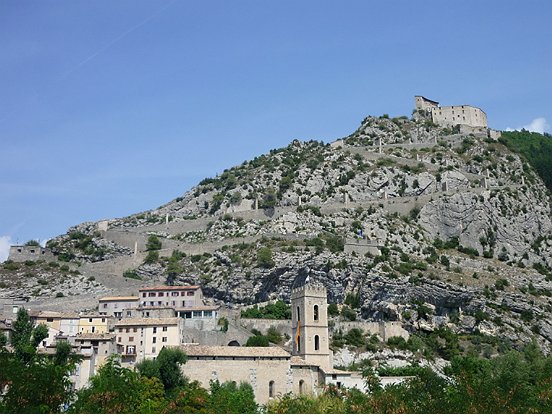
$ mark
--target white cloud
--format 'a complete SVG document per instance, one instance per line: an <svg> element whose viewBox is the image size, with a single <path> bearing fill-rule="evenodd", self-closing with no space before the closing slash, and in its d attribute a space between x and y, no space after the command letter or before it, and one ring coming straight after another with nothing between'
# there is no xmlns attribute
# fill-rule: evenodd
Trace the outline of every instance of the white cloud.
<svg viewBox="0 0 552 414"><path fill-rule="evenodd" d="M548 132L550 128L550 125L544 117L540 117L534 119L527 125L517 128L509 128L505 129L508 131L519 130L524 129L532 132L536 132L541 133Z"/></svg>
<svg viewBox="0 0 552 414"><path fill-rule="evenodd" d="M11 243L11 237L9 236L0 236L0 263L5 261L8 257Z"/></svg>

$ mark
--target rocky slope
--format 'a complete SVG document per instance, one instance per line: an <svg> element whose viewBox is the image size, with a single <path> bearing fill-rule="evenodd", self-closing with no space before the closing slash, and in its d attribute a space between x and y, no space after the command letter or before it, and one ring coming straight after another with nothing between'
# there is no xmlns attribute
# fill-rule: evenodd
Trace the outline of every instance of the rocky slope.
<svg viewBox="0 0 552 414"><path fill-rule="evenodd" d="M535 340L550 351L552 336L552 271L552 230L550 193L531 166L499 142L478 131L468 134L437 126L418 116L412 118L367 117L353 134L331 144L298 141L227 170L215 178L206 179L180 197L156 209L105 223L84 223L48 243L52 249L82 273L82 279L99 284L88 298L102 291L114 291L168 279L172 283L201 283L208 297L231 306L279 298L288 299L291 288L309 277L328 286L331 301L342 303L348 298L355 298L352 312L363 319L400 321L410 332L430 333L445 327L456 333L481 333L502 338L515 345ZM34 294L32 277L24 288L31 300L46 299L51 291ZM161 242L161 249L148 255L147 239L154 234ZM19 294L6 275L19 273L3 269L4 291ZM67 294L86 298L86 289L74 289Z"/></svg>

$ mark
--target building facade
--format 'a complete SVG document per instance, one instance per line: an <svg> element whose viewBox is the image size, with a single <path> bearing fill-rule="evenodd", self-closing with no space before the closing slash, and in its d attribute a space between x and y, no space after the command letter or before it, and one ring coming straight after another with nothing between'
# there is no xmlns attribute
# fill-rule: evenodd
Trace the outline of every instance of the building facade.
<svg viewBox="0 0 552 414"><path fill-rule="evenodd" d="M432 122L439 125L445 126L466 125L475 128L487 128L488 126L487 117L485 112L479 108L468 105L444 106L439 106L438 102L426 98L422 96L415 96L415 109L425 111L431 113Z"/></svg>
<svg viewBox="0 0 552 414"><path fill-rule="evenodd" d="M156 358L163 347L172 346L179 346L181 342L182 332L182 321L178 318L127 318L116 322L114 326L114 332L116 336L116 342L121 348L122 362L127 365L131 365L142 360L147 359Z"/></svg>
<svg viewBox="0 0 552 414"><path fill-rule="evenodd" d="M191 308L195 306L203 305L203 295L200 286L157 286L153 287L139 288L140 306L147 307L154 307L161 306L177 308Z"/></svg>
<svg viewBox="0 0 552 414"><path fill-rule="evenodd" d="M104 297L99 299L98 313L102 315L112 316L116 318L121 318L131 316L127 313L132 309L138 307L139 301L139 296L116 296L114 297Z"/></svg>

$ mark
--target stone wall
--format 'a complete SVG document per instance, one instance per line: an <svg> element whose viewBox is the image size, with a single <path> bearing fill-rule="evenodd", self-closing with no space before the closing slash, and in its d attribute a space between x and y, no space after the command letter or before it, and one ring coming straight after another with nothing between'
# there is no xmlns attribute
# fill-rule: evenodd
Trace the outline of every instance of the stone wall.
<svg viewBox="0 0 552 414"><path fill-rule="evenodd" d="M388 322L363 322L359 321L351 322L347 322L337 321L333 327L333 331L340 330L345 333L354 328L360 329L366 333L379 335L382 340L385 341L391 337L397 336L402 337L407 341L409 337L409 333L403 328L401 323L396 321Z"/></svg>
<svg viewBox="0 0 552 414"><path fill-rule="evenodd" d="M48 248L44 248L40 246L30 246L16 245L16 246L10 246L9 259L15 262L33 261L42 260L49 261L56 260L56 258L52 252Z"/></svg>
<svg viewBox="0 0 552 414"><path fill-rule="evenodd" d="M286 334L291 337L292 331L292 321L290 320L259 319L253 318L241 318L240 320L241 326L250 331L253 329L257 329L263 333L266 333L269 328L272 327L276 328L282 335Z"/></svg>
<svg viewBox="0 0 552 414"><path fill-rule="evenodd" d="M487 119L485 112L478 108L468 105L460 105L458 106L442 106L431 108L432 118L433 122L439 125L453 126L458 124L467 125L474 127L488 128Z"/></svg>

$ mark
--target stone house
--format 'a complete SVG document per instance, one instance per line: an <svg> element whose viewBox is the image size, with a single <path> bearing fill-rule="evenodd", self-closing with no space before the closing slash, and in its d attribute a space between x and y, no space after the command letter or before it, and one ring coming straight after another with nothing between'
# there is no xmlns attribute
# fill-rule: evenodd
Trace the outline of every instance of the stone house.
<svg viewBox="0 0 552 414"><path fill-rule="evenodd" d="M118 321L114 324L114 332L116 336L117 345L121 346L122 362L128 366L145 359L156 358L163 347L170 346L178 346L181 342L183 321L179 318L126 318Z"/></svg>
<svg viewBox="0 0 552 414"><path fill-rule="evenodd" d="M111 319L106 315L94 314L88 315L81 315L79 318L79 325L78 332L82 334L85 333L107 333L109 330L109 324L111 323Z"/></svg>
<svg viewBox="0 0 552 414"><path fill-rule="evenodd" d="M157 306L168 306L176 308L191 308L197 305L203 305L203 294L201 288L198 286L157 286L153 287L139 288L140 306L148 306L152 307Z"/></svg>
<svg viewBox="0 0 552 414"><path fill-rule="evenodd" d="M105 315L112 316L116 318L128 317L131 315L127 314L132 309L138 307L139 303L139 296L114 296L112 297L103 297L98 300L99 304L98 309L98 313L101 315Z"/></svg>

